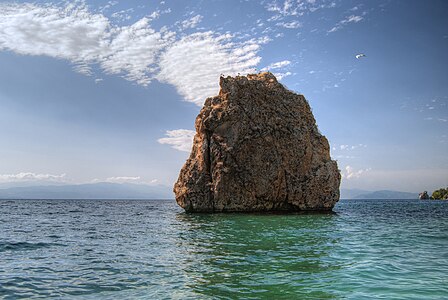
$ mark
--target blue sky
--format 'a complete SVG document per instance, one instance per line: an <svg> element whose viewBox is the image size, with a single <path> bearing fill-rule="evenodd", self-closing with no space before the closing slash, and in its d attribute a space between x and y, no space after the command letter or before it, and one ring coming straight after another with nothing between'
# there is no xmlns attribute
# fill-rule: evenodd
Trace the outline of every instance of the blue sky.
<svg viewBox="0 0 448 300"><path fill-rule="evenodd" d="M333 158L337 160L343 176L342 188L389 189L408 191L431 190L448 185L448 1L324 1L320 0L244 1L92 1L50 2L0 1L0 183L25 180L82 183L106 181L172 185L188 155L195 119L205 98L217 94L219 74L234 75L269 69L290 89L303 94L310 102L320 130L329 139ZM355 59L357 53L366 53L366 58Z"/></svg>

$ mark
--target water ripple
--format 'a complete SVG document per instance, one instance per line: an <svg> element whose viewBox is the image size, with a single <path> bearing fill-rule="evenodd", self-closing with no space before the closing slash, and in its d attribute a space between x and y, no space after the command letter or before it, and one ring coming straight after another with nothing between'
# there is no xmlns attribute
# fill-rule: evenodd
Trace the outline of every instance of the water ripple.
<svg viewBox="0 0 448 300"><path fill-rule="evenodd" d="M0 298L64 298L81 297L85 299L232 299L236 298L255 299L265 298L280 299L446 299L448 294L446 271L448 266L448 202L392 201L341 201L336 208L336 214L311 215L209 214L185 214L171 201L97 201L80 200L46 201L0 201Z"/></svg>

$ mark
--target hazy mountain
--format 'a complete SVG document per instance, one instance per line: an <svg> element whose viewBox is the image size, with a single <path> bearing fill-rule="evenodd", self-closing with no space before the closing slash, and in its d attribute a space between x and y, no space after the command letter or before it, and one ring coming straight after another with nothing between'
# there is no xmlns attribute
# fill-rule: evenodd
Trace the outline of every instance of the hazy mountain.
<svg viewBox="0 0 448 300"><path fill-rule="evenodd" d="M380 191L376 191L358 195L357 194L356 199L418 199L418 193L413 193L396 191L386 190L382 190Z"/></svg>
<svg viewBox="0 0 448 300"><path fill-rule="evenodd" d="M93 184L67 185L24 186L20 187L0 188L0 199L173 199L174 197L171 187L160 185L155 185L133 184L125 183L121 184L115 183L95 183Z"/></svg>
<svg viewBox="0 0 448 300"><path fill-rule="evenodd" d="M371 191L364 190L358 189L340 189L340 199L353 199L357 197L358 195L370 193Z"/></svg>
<svg viewBox="0 0 448 300"><path fill-rule="evenodd" d="M54 181L31 180L30 180L28 181L24 181L8 182L0 183L0 189L4 189L18 187L31 187L40 186L67 185L67 183L65 183Z"/></svg>
<svg viewBox="0 0 448 300"><path fill-rule="evenodd" d="M341 199L418 199L418 193L414 193L397 191L390 190L370 191L363 190L357 189L341 189Z"/></svg>
<svg viewBox="0 0 448 300"><path fill-rule="evenodd" d="M52 182L46 182L40 185L35 182L28 182L0 184L0 199L174 199L174 195L171 187L160 185L152 185L124 183L120 184L116 183L99 183L89 184L69 185ZM418 199L418 193L412 193L387 190L375 191L369 191L358 189L341 189L341 199Z"/></svg>

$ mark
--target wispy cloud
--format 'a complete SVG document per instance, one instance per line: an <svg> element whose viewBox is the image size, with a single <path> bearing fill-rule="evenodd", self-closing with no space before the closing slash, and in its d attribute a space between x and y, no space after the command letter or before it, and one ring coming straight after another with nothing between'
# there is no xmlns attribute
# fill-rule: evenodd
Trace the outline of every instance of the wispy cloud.
<svg viewBox="0 0 448 300"><path fill-rule="evenodd" d="M266 67L262 68L261 71L266 71L271 70L278 69L282 68L291 64L291 61L287 60L283 60L278 62L272 63Z"/></svg>
<svg viewBox="0 0 448 300"><path fill-rule="evenodd" d="M115 74L144 86L148 85L154 79L174 85L185 100L201 105L207 96L211 96L217 92L217 84L220 73L231 75L252 72L261 59L257 55L261 44L265 43L266 39L240 41L236 42L233 34L221 34L214 32L195 33L179 38L175 32L164 27L158 31L151 27L151 21L164 13L159 11L128 26L117 26L101 13L92 13L84 3L76 2L62 6L47 4L0 4L0 49L26 55L41 55L67 60L73 64L75 71L90 76L95 74L91 67L97 65L105 74ZM197 15L182 23L183 28L193 28L202 20L203 16Z"/></svg>
<svg viewBox="0 0 448 300"><path fill-rule="evenodd" d="M298 8L295 4L293 0L286 0L282 3L276 2L276 1L269 3L266 7L268 11L278 13L283 16L292 16L297 15L297 12Z"/></svg>
<svg viewBox="0 0 448 300"><path fill-rule="evenodd" d="M176 130L170 130L165 133L167 137L158 139L158 143L170 145L175 149L180 151L189 152L191 151L193 140L196 131L184 129L178 129Z"/></svg>
<svg viewBox="0 0 448 300"><path fill-rule="evenodd" d="M265 6L268 12L274 13L274 15L267 20L270 21L275 21L282 20L288 18L296 18L302 16L306 13L312 13L320 9L330 8L334 8L336 5L336 3L332 1L303 0L298 1L288 0L280 1L275 0L270 2Z"/></svg>
<svg viewBox="0 0 448 300"><path fill-rule="evenodd" d="M360 169L356 170L352 167L349 165L347 165L341 175L343 177L341 178L350 179L359 178L364 174L367 172L371 171L371 169L370 168L364 169Z"/></svg>
<svg viewBox="0 0 448 300"><path fill-rule="evenodd" d="M330 33L335 32L341 29L345 26L350 23L357 23L363 20L363 17L358 15L350 15L336 24L333 28L332 28L327 32Z"/></svg>
<svg viewBox="0 0 448 300"><path fill-rule="evenodd" d="M280 80L285 77L294 74L288 71L284 72L280 72L280 70L291 64L291 61L287 60L283 60L285 61L281 61L273 63L272 63L266 67L262 68L261 71L270 71L275 70L278 72L274 72L274 74L278 80Z"/></svg>
<svg viewBox="0 0 448 300"><path fill-rule="evenodd" d="M22 173L12 174L0 174L0 181L3 182L29 181L39 181L43 180L60 182L61 181L65 181L66 177L66 174L55 175L51 174L45 174L29 172L20 172Z"/></svg>
<svg viewBox="0 0 448 300"><path fill-rule="evenodd" d="M125 78L145 85L149 83L155 70L156 59L160 53L169 43L173 41L174 33L168 31L164 32L158 32L151 28L149 18L143 18L131 25L121 27L113 26L104 15L90 13L84 4L70 4L64 7L49 5L21 4L0 4L0 50L7 50L26 55L43 55L61 59L65 59L73 63L76 71L86 75L91 75L90 65L99 64L105 73L112 74L120 74Z"/></svg>
<svg viewBox="0 0 448 300"><path fill-rule="evenodd" d="M135 183L141 181L141 177L139 176L131 177L133 176L119 176L117 177L110 177L105 180L105 182L116 183Z"/></svg>
<svg viewBox="0 0 448 300"><path fill-rule="evenodd" d="M132 8L124 10L123 10L112 13L111 17L120 21L130 20L131 18L131 13L135 10Z"/></svg>
<svg viewBox="0 0 448 300"><path fill-rule="evenodd" d="M292 73L288 71L288 72L281 73L281 72L274 73L274 75L278 80L282 80L283 78L294 74Z"/></svg>
<svg viewBox="0 0 448 300"><path fill-rule="evenodd" d="M339 147L335 146L331 149L334 150L353 150L359 148L365 148L368 146L365 144L359 143L361 144L353 145L349 145L345 144L339 145Z"/></svg>
<svg viewBox="0 0 448 300"><path fill-rule="evenodd" d="M228 34L222 35L209 31L210 32L196 33L189 35L174 43L161 55L160 62L160 71L156 78L160 81L174 85L180 94L188 101L193 102L200 106L202 105L206 98L217 94L219 89L219 85L218 81L220 74L231 75L250 73L254 71L261 58L257 54L260 47L260 41L256 40L252 40L237 44L232 41L232 35Z"/></svg>
<svg viewBox="0 0 448 300"><path fill-rule="evenodd" d="M182 21L181 24L182 29L194 28L202 21L203 17L204 16L198 15L195 16L189 19Z"/></svg>
<svg viewBox="0 0 448 300"><path fill-rule="evenodd" d="M158 58L162 52L174 39L174 33L169 31L161 32L157 32L150 27L150 20L144 17L132 25L114 29L114 36L108 45L108 50L104 53L107 54L100 62L101 67L109 74L125 74L123 77L128 80L135 81L141 85L145 85L149 84L154 74L158 69L157 62Z"/></svg>
<svg viewBox="0 0 448 300"><path fill-rule="evenodd" d="M282 22L276 23L276 26L278 26L289 29L295 29L301 27L301 23L297 21L293 21L289 22Z"/></svg>

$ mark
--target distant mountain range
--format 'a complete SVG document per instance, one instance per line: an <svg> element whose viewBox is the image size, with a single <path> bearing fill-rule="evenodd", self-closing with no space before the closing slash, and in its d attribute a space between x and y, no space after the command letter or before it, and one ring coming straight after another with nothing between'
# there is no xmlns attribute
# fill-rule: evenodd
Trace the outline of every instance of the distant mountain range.
<svg viewBox="0 0 448 300"><path fill-rule="evenodd" d="M414 193L397 191L389 190L371 191L356 189L341 189L341 199L418 199L418 193Z"/></svg>
<svg viewBox="0 0 448 300"><path fill-rule="evenodd" d="M163 185L150 185L122 183L99 183L89 184L67 185L54 184L52 185L41 185L25 184L25 186L16 186L20 183L0 185L0 199L174 199L174 195L171 188Z"/></svg>
<svg viewBox="0 0 448 300"><path fill-rule="evenodd" d="M70 185L52 182L17 182L15 183L4 183L0 184L0 199L174 199L174 195L171 187L160 185L130 184L131 183L99 183ZM390 190L372 191L357 189L341 189L341 199L418 199L418 194L414 193L395 191Z"/></svg>

